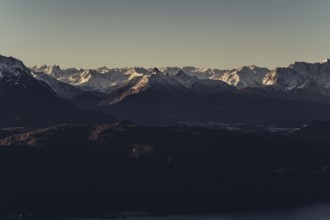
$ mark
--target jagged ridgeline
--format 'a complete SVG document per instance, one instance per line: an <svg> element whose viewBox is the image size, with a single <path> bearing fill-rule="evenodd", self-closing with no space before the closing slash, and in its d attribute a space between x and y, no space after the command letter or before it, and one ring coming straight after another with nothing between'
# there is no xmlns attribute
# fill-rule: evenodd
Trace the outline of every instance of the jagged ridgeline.
<svg viewBox="0 0 330 220"><path fill-rule="evenodd" d="M34 73L20 61L11 57L0 56L0 127L23 126L46 126L63 123L81 123L94 124L104 122L113 122L114 120L112 116L82 110L62 99L57 96L52 88L42 81L37 80L33 77Z"/></svg>
<svg viewBox="0 0 330 220"><path fill-rule="evenodd" d="M325 60L319 63L313 63L297 62L286 68L278 68L271 70L254 66L247 66L232 70L186 67L181 68L175 67L156 68L148 69L142 67L124 68L112 68L102 67L95 69L62 69L58 66L44 66L28 68L19 60L2 56L0 65L1 71L1 94L3 126L33 126L66 123L89 123L100 122L104 123L113 116L119 120L125 120L158 124L189 123L198 123L261 124L281 126L298 126L318 120L330 120L330 60ZM98 113L85 112L80 109L91 111ZM89 114L88 118L81 115ZM109 116L99 113L105 113Z"/></svg>
<svg viewBox="0 0 330 220"><path fill-rule="evenodd" d="M110 69L106 67L102 67L95 69L62 69L58 66L36 66L31 69L36 73L36 78L45 82L56 91L59 96L84 109L105 112L123 120L138 121L157 123L197 122L202 123L210 122L223 123L268 124L286 126L299 126L317 120L329 120L330 80L330 63L328 59L318 63L297 62L285 68L276 68L272 70L251 65L231 70L224 70L205 68L185 67L181 68L175 67L169 67L148 69L140 67Z"/></svg>

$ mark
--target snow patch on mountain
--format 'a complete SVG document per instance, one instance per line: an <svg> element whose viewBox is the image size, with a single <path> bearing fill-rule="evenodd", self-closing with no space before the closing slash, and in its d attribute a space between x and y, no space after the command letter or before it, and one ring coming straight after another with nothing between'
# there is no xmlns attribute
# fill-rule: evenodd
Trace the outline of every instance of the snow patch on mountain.
<svg viewBox="0 0 330 220"><path fill-rule="evenodd" d="M72 68L63 70L58 66L44 66L36 66L32 68L33 71L38 72L43 72L57 80L76 87L83 90L88 91L96 91L106 93L108 93L116 89L125 83L129 80L135 77L140 76L148 71L142 68L116 68L110 69L106 67L102 67L95 69L79 69Z"/></svg>
<svg viewBox="0 0 330 220"><path fill-rule="evenodd" d="M6 76L10 75L14 77L18 77L22 76L23 72L25 72L28 70L23 63L23 62L12 57L7 57L0 55L0 79L4 78Z"/></svg>
<svg viewBox="0 0 330 220"><path fill-rule="evenodd" d="M265 76L270 70L266 68L261 68L253 65L251 66L245 66L241 67L241 68L223 72L224 73L216 75L212 77L211 78L211 79L216 80L220 80L225 82L240 89L245 88L249 86L257 84L262 82L262 81Z"/></svg>
<svg viewBox="0 0 330 220"><path fill-rule="evenodd" d="M268 86L272 86L281 90L286 91L290 91L296 89L308 89L319 90L319 92L330 92L330 64L329 60L318 63L297 62L293 64L286 68L277 68L268 73L263 80L263 84Z"/></svg>
<svg viewBox="0 0 330 220"><path fill-rule="evenodd" d="M44 73L40 72L32 72L33 77L37 80L45 82L56 94L59 97L65 99L69 99L81 93L82 93L82 91L75 87L68 84L62 82Z"/></svg>
<svg viewBox="0 0 330 220"><path fill-rule="evenodd" d="M42 72L47 74L54 78L59 78L65 75L61 69L60 66L56 65L51 66L43 65L41 66L33 66L31 69L35 72Z"/></svg>
<svg viewBox="0 0 330 220"><path fill-rule="evenodd" d="M326 59L322 61L321 60L321 64L327 63L330 64L330 59Z"/></svg>
<svg viewBox="0 0 330 220"><path fill-rule="evenodd" d="M30 69L25 66L22 61L19 60L12 57L8 57L2 56L0 54L0 98L11 92L13 88L25 88L23 89L34 87L45 87L45 85L34 79L33 74ZM46 88L50 90L49 86Z"/></svg>
<svg viewBox="0 0 330 220"><path fill-rule="evenodd" d="M162 73L159 69L155 68L152 68L147 74L143 76L139 82L136 85L132 87L135 92L147 89L147 88L162 92L167 91L165 92L171 93L175 92L178 89L183 90L185 87L180 83L172 77Z"/></svg>

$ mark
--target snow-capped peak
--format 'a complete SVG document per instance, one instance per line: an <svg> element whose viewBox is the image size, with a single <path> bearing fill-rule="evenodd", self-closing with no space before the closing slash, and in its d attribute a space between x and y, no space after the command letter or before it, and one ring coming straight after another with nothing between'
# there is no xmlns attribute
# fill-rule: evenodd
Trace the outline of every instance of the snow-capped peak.
<svg viewBox="0 0 330 220"><path fill-rule="evenodd" d="M321 60L321 64L328 63L330 63L330 59L326 59L322 61Z"/></svg>
<svg viewBox="0 0 330 220"><path fill-rule="evenodd" d="M267 74L263 80L263 85L274 86L279 89L286 91L290 91L296 89L308 88L309 89L316 89L320 92L324 92L328 93L330 88L330 66L328 61L326 62L316 63L296 62L290 65L286 68L277 68Z"/></svg>
<svg viewBox="0 0 330 220"><path fill-rule="evenodd" d="M32 67L32 70L35 72L42 72L47 74L48 75L52 76L54 78L58 78L62 76L63 76L63 72L61 68L59 67L61 66L56 65L50 66L44 65L40 65L42 66L36 66Z"/></svg>
<svg viewBox="0 0 330 220"><path fill-rule="evenodd" d="M22 61L19 60L12 57L8 57L2 56L0 54L0 82L5 84L0 85L4 88L0 88L5 90L10 87L12 86L16 87L17 86L26 88L30 86L39 86L39 82L38 81L34 79L32 71L25 66ZM0 93L3 92L2 90Z"/></svg>
<svg viewBox="0 0 330 220"><path fill-rule="evenodd" d="M269 71L269 69L265 68L258 67L254 65L250 65L252 66L244 66L240 68L227 71L226 71L221 74L213 76L212 79L216 80L220 80L223 81L240 89L256 84L261 83L263 78Z"/></svg>
<svg viewBox="0 0 330 220"><path fill-rule="evenodd" d="M104 66L97 68L96 71L104 74L105 73L112 71L111 70L105 66Z"/></svg>
<svg viewBox="0 0 330 220"><path fill-rule="evenodd" d="M153 68L149 70L148 75L155 75L162 74L162 72L157 68Z"/></svg>
<svg viewBox="0 0 330 220"><path fill-rule="evenodd" d="M128 81L129 79L129 81L133 79L134 78L138 77L142 77L143 75L143 73L139 73L135 68L132 68L130 69L125 73L129 75Z"/></svg>
<svg viewBox="0 0 330 220"><path fill-rule="evenodd" d="M31 74L28 68L24 65L22 61L19 60L12 57L8 57L0 55L0 80L4 78L7 78L7 81L11 81L13 82L21 79L28 75L31 76Z"/></svg>
<svg viewBox="0 0 330 220"><path fill-rule="evenodd" d="M12 69L21 70L25 70L26 68L22 61L19 60L12 57L7 57L0 55L0 71L7 70L14 70Z"/></svg>

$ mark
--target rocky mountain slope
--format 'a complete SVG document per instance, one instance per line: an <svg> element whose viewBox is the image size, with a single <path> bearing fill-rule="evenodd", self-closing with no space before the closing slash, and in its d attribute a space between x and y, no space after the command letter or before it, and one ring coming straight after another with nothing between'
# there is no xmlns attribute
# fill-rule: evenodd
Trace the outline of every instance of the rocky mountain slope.
<svg viewBox="0 0 330 220"><path fill-rule="evenodd" d="M81 110L73 105L62 99L57 97L54 91L45 82L36 80L33 76L35 74L20 61L11 57L0 56L0 127L19 126L44 126L65 123L98 123L104 120L109 122L113 121L113 117L100 114L98 114Z"/></svg>
<svg viewBox="0 0 330 220"><path fill-rule="evenodd" d="M297 62L293 64L286 68L277 68L267 73L262 82L264 85L274 87L280 90L286 91L299 90L310 90L317 93L325 94L330 95L330 60L325 60L320 63L314 63L314 64L302 62Z"/></svg>

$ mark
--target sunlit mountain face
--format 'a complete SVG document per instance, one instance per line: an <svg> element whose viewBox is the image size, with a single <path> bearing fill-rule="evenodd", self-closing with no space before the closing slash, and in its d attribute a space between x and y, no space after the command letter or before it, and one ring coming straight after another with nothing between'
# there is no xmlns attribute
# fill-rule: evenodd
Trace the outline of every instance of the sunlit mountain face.
<svg viewBox="0 0 330 220"><path fill-rule="evenodd" d="M330 28L330 1L312 1L302 0L280 1L257 0L245 1L184 0L174 1L130 0L94 1L80 0L60 1L11 0L1 2L0 17L0 220L12 219L93 220L97 219L162 220L193 220L208 219L233 220L328 220L330 215L330 60Z"/></svg>

